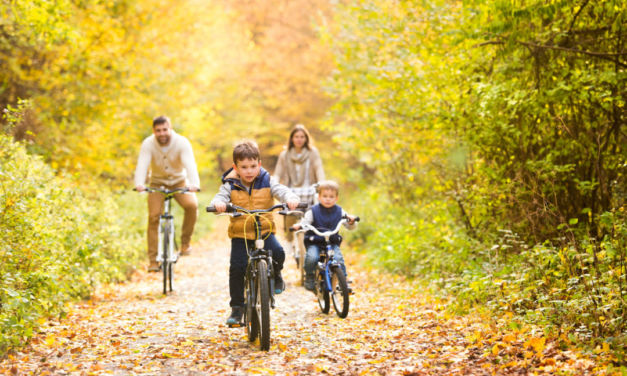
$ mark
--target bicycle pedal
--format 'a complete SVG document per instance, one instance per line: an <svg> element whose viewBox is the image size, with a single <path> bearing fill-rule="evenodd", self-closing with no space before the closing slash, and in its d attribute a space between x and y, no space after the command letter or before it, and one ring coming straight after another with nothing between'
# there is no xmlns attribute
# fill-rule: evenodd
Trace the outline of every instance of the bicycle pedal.
<svg viewBox="0 0 627 376"><path fill-rule="evenodd" d="M236 324L228 324L226 325L230 328L239 328L244 326L244 323L238 323Z"/></svg>

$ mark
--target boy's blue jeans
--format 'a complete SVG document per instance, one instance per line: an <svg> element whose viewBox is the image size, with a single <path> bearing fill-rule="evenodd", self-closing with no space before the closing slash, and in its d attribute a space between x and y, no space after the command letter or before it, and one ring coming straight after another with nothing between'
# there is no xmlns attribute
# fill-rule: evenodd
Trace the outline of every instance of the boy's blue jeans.
<svg viewBox="0 0 627 376"><path fill-rule="evenodd" d="M310 244L307 248L305 259L304 268L307 276L315 276L320 255L320 246L314 244ZM334 252L334 260L338 262L345 276L347 274L343 256L338 245L332 245Z"/></svg>
<svg viewBox="0 0 627 376"><path fill-rule="evenodd" d="M230 258L229 279L229 287L231 300L230 307L238 306L242 307L245 306L244 293L244 282L248 259L246 244L250 250L254 249L254 240L246 240L242 238L231 238L232 245ZM265 239L264 248L272 251L272 257L274 264L275 274L282 270L285 258L284 250L273 234L271 234Z"/></svg>

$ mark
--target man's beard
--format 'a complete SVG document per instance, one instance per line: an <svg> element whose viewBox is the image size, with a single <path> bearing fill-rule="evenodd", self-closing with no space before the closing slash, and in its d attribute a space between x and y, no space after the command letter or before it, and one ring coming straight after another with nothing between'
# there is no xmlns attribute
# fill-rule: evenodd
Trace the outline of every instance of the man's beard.
<svg viewBox="0 0 627 376"><path fill-rule="evenodd" d="M164 136L160 137L157 137L157 140L160 145L164 146L168 144L169 144L170 138L172 137L168 136Z"/></svg>

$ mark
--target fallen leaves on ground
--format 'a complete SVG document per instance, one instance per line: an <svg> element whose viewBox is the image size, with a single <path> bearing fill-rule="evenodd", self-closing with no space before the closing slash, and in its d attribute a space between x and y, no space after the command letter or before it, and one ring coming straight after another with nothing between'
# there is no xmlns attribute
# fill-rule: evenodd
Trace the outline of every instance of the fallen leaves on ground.
<svg viewBox="0 0 627 376"><path fill-rule="evenodd" d="M504 331L507 323L478 315L456 316L445 311L445 303L429 296L405 281L358 267L359 257L346 252L350 276L355 294L351 296L350 312L346 319L337 318L332 308L328 315L321 313L314 295L296 284L298 278L293 260L288 256L284 272L289 289L277 297L277 306L271 313L271 351L262 352L256 343L248 342L245 328L228 328L223 324L230 313L228 287L228 243L223 240L207 239L193 247L199 252L181 259L175 269L175 292L167 296L161 295L161 274L137 273L129 283L102 288L92 300L74 305L66 319L47 322L25 348L8 356L0 362L0 373L18 375L63 375L142 374L193 375L216 374L245 375L249 374L278 375L325 374L340 375L458 375L603 374L601 366L575 349L561 350L539 330L527 327Z"/></svg>

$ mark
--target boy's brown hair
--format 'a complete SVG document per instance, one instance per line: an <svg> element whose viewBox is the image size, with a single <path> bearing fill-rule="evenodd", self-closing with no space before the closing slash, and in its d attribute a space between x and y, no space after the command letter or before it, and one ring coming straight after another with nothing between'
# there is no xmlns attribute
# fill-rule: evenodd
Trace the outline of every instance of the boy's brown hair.
<svg viewBox="0 0 627 376"><path fill-rule="evenodd" d="M259 149L257 145L254 141L250 140L240 141L234 148L233 151L233 163L237 164L237 162L247 159L260 160L260 154Z"/></svg>
<svg viewBox="0 0 627 376"><path fill-rule="evenodd" d="M324 190L329 190L334 191L336 195L339 195L339 184L334 181L330 180L323 180L325 181L320 181L318 184L317 190L318 194Z"/></svg>

